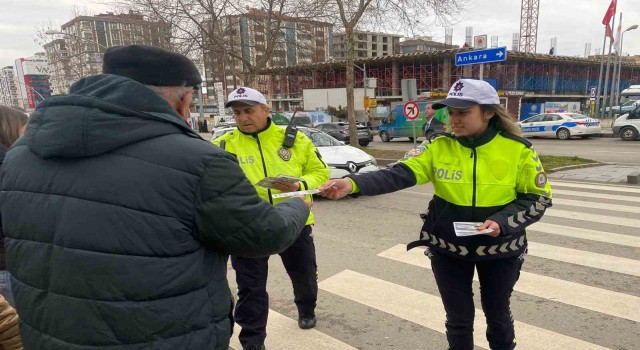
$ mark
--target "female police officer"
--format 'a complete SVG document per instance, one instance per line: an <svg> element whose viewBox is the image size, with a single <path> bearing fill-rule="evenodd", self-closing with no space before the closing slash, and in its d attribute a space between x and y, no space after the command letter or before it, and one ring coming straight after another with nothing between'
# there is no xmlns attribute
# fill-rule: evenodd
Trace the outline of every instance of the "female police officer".
<svg viewBox="0 0 640 350"><path fill-rule="evenodd" d="M403 189L418 184L433 182L434 192L419 240L408 245L409 249L418 246L427 246L434 274L446 311L447 339L451 350L473 350L473 331L474 309L472 286L474 267L478 271L483 309L487 319L487 336L491 349L514 349L516 343L509 303L511 292L518 278L527 245L525 227L539 220L547 207L551 206L551 189L539 159L528 141L520 137L520 131L501 105L496 90L484 81L461 79L452 86L446 99L433 105L434 109L448 107L452 134L447 137L437 137L418 156L402 160L391 167L383 170L330 181L321 187L322 195L336 200L349 194L354 196L383 194Z"/></svg>

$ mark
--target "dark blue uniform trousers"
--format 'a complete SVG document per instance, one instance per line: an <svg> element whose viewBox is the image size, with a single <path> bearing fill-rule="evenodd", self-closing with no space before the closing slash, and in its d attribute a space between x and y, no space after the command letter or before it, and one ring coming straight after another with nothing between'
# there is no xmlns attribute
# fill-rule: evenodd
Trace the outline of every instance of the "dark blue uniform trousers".
<svg viewBox="0 0 640 350"><path fill-rule="evenodd" d="M519 277L524 255L481 262L469 262L431 250L430 255L432 268L442 299L446 313L446 333L450 350L474 350L473 331L474 315L475 311L473 297L472 284L474 273L474 268L477 269L480 283L481 301L487 324L486 337L492 350L510 350L516 347L513 320L510 309L510 298L513 288Z"/></svg>
<svg viewBox="0 0 640 350"><path fill-rule="evenodd" d="M242 328L239 334L239 339L243 347L263 344L266 337L266 329L269 307L269 298L266 288L268 273L268 257L262 258L245 258L233 256L231 258L233 268L236 272L236 279L238 287L238 301L235 308L235 321ZM299 316L315 316L314 312L316 305L318 291L316 255L311 226L307 225L303 229L298 239L288 248L279 254L293 285L294 301L298 309Z"/></svg>

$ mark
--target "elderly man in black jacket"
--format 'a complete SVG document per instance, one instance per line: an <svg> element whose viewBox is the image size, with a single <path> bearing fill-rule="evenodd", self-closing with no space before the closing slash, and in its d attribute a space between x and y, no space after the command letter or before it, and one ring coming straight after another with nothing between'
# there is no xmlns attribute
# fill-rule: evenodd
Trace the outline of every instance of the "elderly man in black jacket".
<svg viewBox="0 0 640 350"><path fill-rule="evenodd" d="M7 263L10 270L25 349L227 349L231 330L230 315L232 300L226 277L228 254L256 257L280 252L296 240L308 217L310 204L298 198L273 206L261 199L232 156L199 137L186 124L193 87L202 81L197 69L187 58L163 49L135 45L109 49L105 54L103 71L107 74L84 78L73 85L68 96L53 97L43 102L31 116L27 133L8 151L1 175L0 210L3 231L7 237Z"/></svg>

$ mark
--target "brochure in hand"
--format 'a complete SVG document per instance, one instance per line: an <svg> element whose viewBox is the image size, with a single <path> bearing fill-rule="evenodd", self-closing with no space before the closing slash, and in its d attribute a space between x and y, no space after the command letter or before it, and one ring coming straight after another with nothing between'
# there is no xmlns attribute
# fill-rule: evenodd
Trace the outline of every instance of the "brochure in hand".
<svg viewBox="0 0 640 350"><path fill-rule="evenodd" d="M279 175L275 177L265 177L255 184L259 186L272 189L273 188L275 188L273 184L279 182L282 183L282 182L289 183L294 183L303 181L303 179L295 177L284 175Z"/></svg>
<svg viewBox="0 0 640 350"><path fill-rule="evenodd" d="M462 237L465 236L470 236L482 234L487 234L493 232L493 229L477 230L477 229L483 222L455 222L453 223L456 236Z"/></svg>

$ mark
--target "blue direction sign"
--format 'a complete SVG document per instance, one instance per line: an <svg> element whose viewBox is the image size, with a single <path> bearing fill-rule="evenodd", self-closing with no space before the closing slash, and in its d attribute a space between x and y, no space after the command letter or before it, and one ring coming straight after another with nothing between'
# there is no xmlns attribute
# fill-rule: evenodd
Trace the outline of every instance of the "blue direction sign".
<svg viewBox="0 0 640 350"><path fill-rule="evenodd" d="M494 48L456 53L455 58L455 65L458 66L487 63L505 61L507 57L507 51L506 47L501 47L499 48Z"/></svg>

